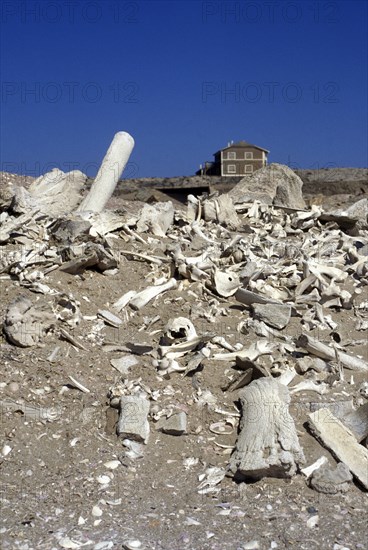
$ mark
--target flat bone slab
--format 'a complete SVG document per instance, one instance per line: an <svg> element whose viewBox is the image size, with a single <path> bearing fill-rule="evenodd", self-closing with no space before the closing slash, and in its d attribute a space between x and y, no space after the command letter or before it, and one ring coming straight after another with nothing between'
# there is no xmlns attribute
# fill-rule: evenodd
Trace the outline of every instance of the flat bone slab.
<svg viewBox="0 0 368 550"><path fill-rule="evenodd" d="M319 440L342 462L347 465L352 474L356 477L363 486L368 490L368 450L358 443L353 433L337 418L327 409L321 409L309 415L309 424L312 431Z"/></svg>
<svg viewBox="0 0 368 550"><path fill-rule="evenodd" d="M281 329L285 328L288 324L290 320L291 312L291 306L284 304L275 304L271 303L267 304L262 304L256 303L252 305L254 317L259 320L264 322L268 325L276 329Z"/></svg>
<svg viewBox="0 0 368 550"><path fill-rule="evenodd" d="M143 397L135 396L122 396L120 400L120 414L117 431L119 436L140 442L147 443L150 429L149 424L147 419L150 407L149 401Z"/></svg>
<svg viewBox="0 0 368 550"><path fill-rule="evenodd" d="M358 442L362 441L368 437L368 402L361 406L357 409L350 412L343 417L341 419L343 423L355 436Z"/></svg>
<svg viewBox="0 0 368 550"><path fill-rule="evenodd" d="M230 460L230 470L238 480L246 478L259 479L263 477L292 477L296 472L298 466L304 462L304 455L299 443L294 422L288 411L288 406L290 402L290 396L287 387L281 384L277 380L268 377L255 380L239 393L242 409L242 415L240 423L240 433L235 450Z"/></svg>

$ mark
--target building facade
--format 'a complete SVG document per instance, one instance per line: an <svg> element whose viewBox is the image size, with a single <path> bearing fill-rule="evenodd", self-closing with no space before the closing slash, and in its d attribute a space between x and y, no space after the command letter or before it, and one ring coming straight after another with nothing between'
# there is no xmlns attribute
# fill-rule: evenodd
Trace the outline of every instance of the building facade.
<svg viewBox="0 0 368 550"><path fill-rule="evenodd" d="M214 154L214 162L206 162L201 166L199 174L214 175L233 177L250 175L257 170L267 165L267 158L269 151L265 149L243 141L229 143L227 147L221 149Z"/></svg>

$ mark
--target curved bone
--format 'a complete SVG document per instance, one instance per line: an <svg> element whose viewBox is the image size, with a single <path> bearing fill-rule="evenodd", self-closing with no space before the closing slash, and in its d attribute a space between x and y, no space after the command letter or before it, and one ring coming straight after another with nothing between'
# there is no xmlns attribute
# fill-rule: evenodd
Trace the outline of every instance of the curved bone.
<svg viewBox="0 0 368 550"><path fill-rule="evenodd" d="M160 357L166 357L172 359L178 358L183 356L190 351L192 351L202 342L202 338L197 336L190 340L168 346L159 346L158 350Z"/></svg>
<svg viewBox="0 0 368 550"><path fill-rule="evenodd" d="M130 300L129 304L133 309L138 310L142 308L150 301L162 293L177 287L177 282L175 278L171 278L168 282L161 285L155 286L151 286L138 293L134 298Z"/></svg>
<svg viewBox="0 0 368 550"><path fill-rule="evenodd" d="M237 274L233 272L228 272L228 273L215 269L214 277L213 282L214 282L214 286L218 294L223 297L229 297L235 294L240 286L240 282L239 278Z"/></svg>

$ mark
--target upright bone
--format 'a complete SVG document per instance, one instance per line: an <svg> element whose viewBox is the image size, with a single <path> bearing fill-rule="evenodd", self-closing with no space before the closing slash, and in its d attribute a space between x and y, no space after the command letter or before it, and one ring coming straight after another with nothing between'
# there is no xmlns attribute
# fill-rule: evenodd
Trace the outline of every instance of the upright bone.
<svg viewBox="0 0 368 550"><path fill-rule="evenodd" d="M236 478L241 479L248 478L259 479L266 476L271 477L292 477L296 472L298 465L304 462L304 455L299 443L294 422L288 411L290 399L287 387L281 384L275 379L267 377L256 380L240 392L240 399L242 407L242 416L240 424L240 433L234 453L230 461L230 470Z"/></svg>
<svg viewBox="0 0 368 550"><path fill-rule="evenodd" d="M128 161L134 145L134 140L127 132L117 132L102 162L101 166L88 194L79 206L77 210L82 212L87 211L101 212L112 195L115 189L117 183Z"/></svg>

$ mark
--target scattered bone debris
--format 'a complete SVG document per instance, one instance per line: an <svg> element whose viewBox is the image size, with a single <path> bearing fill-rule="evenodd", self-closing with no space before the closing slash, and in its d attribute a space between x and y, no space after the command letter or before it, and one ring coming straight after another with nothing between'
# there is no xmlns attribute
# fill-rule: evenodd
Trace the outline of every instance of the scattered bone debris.
<svg viewBox="0 0 368 550"><path fill-rule="evenodd" d="M328 494L350 491L353 478L358 488L367 489L368 394L365 379L368 369L365 332L368 328L368 231L366 202L340 212L324 212L321 206L305 207L300 179L287 167L272 164L241 182L229 194L189 195L186 208L168 201L130 207L113 212L104 209L117 181L116 170L102 169L85 196L86 175L55 170L36 180L30 188L10 188L2 195L0 215L1 254L0 269L2 280L13 286L16 298L8 302L2 324L7 348L32 348L36 362L38 351L47 348L44 363L56 370L62 357L70 355L71 368L63 373L64 389L83 400L98 399L108 407L116 449L126 469L144 463L146 451L168 441L195 440L211 449L214 462L204 464L194 457L184 459L185 471L202 464L204 473L199 474L198 494L216 496L229 477L243 484L270 478L299 478L313 490ZM95 303L88 295L88 279L97 273L106 284L135 264L146 275L130 280L128 276L111 301ZM3 414L19 413L57 425L60 415L51 408L15 399L0 401ZM307 435L318 448L318 441L340 462L335 467L321 460L307 468L302 467L313 460L303 442ZM132 146L131 137L119 132L108 153L109 158L119 157L119 170L127 162ZM106 403L88 378L89 369L100 369L106 377ZM90 401L81 422L98 413L96 402ZM103 365L95 365L93 356L98 347L107 356ZM107 486L114 474L103 472L97 477ZM362 339L349 338L349 325L362 333ZM95 521L99 521L105 504L95 506ZM74 281L73 294L63 286ZM133 539L125 547L141 547ZM11 460L12 454L5 451L4 460ZM120 468L115 458L110 469ZM306 430L306 420L316 439ZM65 538L62 547L71 547Z"/></svg>

